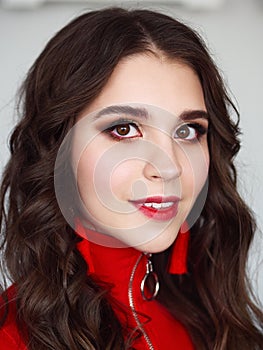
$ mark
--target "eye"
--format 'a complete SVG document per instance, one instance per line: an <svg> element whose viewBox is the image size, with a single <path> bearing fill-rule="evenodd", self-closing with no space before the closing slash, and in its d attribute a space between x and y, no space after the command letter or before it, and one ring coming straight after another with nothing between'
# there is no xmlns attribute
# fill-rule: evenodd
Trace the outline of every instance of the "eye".
<svg viewBox="0 0 263 350"><path fill-rule="evenodd" d="M179 127L176 131L175 134L175 138L189 141L193 141L197 140L203 135L207 133L207 129L205 127L198 123L193 123L189 124L184 124Z"/></svg>
<svg viewBox="0 0 263 350"><path fill-rule="evenodd" d="M116 125L109 128L104 131L112 137L112 138L120 140L122 139L126 139L138 137L141 137L142 135L140 131L138 126L134 123L124 123L122 124Z"/></svg>

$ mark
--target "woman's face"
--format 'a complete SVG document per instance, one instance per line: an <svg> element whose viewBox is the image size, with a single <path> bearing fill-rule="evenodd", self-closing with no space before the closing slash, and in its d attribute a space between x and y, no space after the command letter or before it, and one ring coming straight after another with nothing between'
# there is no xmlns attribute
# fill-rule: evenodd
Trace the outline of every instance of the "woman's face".
<svg viewBox="0 0 263 350"><path fill-rule="evenodd" d="M148 55L137 55L127 58L119 63L101 93L78 118L74 131L73 146L73 166L85 216L89 228L101 234L96 236L102 238L100 244L104 244L103 238L111 236L129 246L134 246L141 251L156 252L164 250L172 244L206 181L209 163L209 156L207 142L207 134L208 122L203 93L198 77L193 70L184 64Z"/></svg>

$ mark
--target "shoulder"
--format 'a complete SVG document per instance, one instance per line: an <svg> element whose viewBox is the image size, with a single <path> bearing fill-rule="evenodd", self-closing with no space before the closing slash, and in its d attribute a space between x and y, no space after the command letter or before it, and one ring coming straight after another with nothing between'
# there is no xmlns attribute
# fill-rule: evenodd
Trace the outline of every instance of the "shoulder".
<svg viewBox="0 0 263 350"><path fill-rule="evenodd" d="M28 350L24 343L19 333L16 322L16 290L14 285L10 286L5 293L5 295L8 299L8 313L4 323L0 328L0 344L3 345L5 350ZM2 294L0 297L0 319L4 316L6 304L5 299Z"/></svg>

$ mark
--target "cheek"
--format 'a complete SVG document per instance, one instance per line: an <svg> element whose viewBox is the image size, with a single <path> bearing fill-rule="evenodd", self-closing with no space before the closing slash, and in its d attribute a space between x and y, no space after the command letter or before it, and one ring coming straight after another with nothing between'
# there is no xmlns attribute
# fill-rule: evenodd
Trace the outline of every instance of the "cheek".
<svg viewBox="0 0 263 350"><path fill-rule="evenodd" d="M110 185L112 192L114 196L120 199L124 199L125 195L126 194L131 193L132 189L133 175L132 177L133 171L131 162L127 161L126 161L116 167L113 170L110 177Z"/></svg>
<svg viewBox="0 0 263 350"><path fill-rule="evenodd" d="M118 198L122 200L128 200L139 195L139 196L143 196L143 194L147 194L147 190L146 185L143 181L142 174L143 170L144 162L136 159L132 159L130 160L124 160L117 165L116 165L111 174L110 183L111 188L114 195Z"/></svg>
<svg viewBox="0 0 263 350"><path fill-rule="evenodd" d="M119 210L122 209L123 201L126 201L130 199L134 189L139 181L138 179L142 170L143 163L134 159L126 160L121 156L115 157L116 155L104 147L102 152L100 147L95 143L88 146L83 153L80 159L78 166L77 180L80 196L84 202L86 207L90 207L90 204L99 203L106 207L113 207Z"/></svg>
<svg viewBox="0 0 263 350"><path fill-rule="evenodd" d="M79 190L81 197L85 199L92 195L96 192L94 178L98 161L102 155L95 146L90 145L86 148L82 154L77 167L77 182Z"/></svg>
<svg viewBox="0 0 263 350"><path fill-rule="evenodd" d="M209 166L209 158L208 149L205 147L199 147L199 148L189 150L189 151L185 152L186 157L184 158L183 175L182 174L183 190L186 191L190 196L190 193L194 201L198 195L203 187L207 179Z"/></svg>

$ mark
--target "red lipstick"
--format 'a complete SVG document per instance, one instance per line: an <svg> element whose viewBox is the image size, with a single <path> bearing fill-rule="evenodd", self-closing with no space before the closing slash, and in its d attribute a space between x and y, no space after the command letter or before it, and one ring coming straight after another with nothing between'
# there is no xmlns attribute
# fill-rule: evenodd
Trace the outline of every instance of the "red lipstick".
<svg viewBox="0 0 263 350"><path fill-rule="evenodd" d="M165 221L170 220L176 216L178 211L178 203L180 200L180 198L173 196L164 197L160 196L154 196L141 199L131 201L132 204L142 213L146 216L155 220L161 221Z"/></svg>

